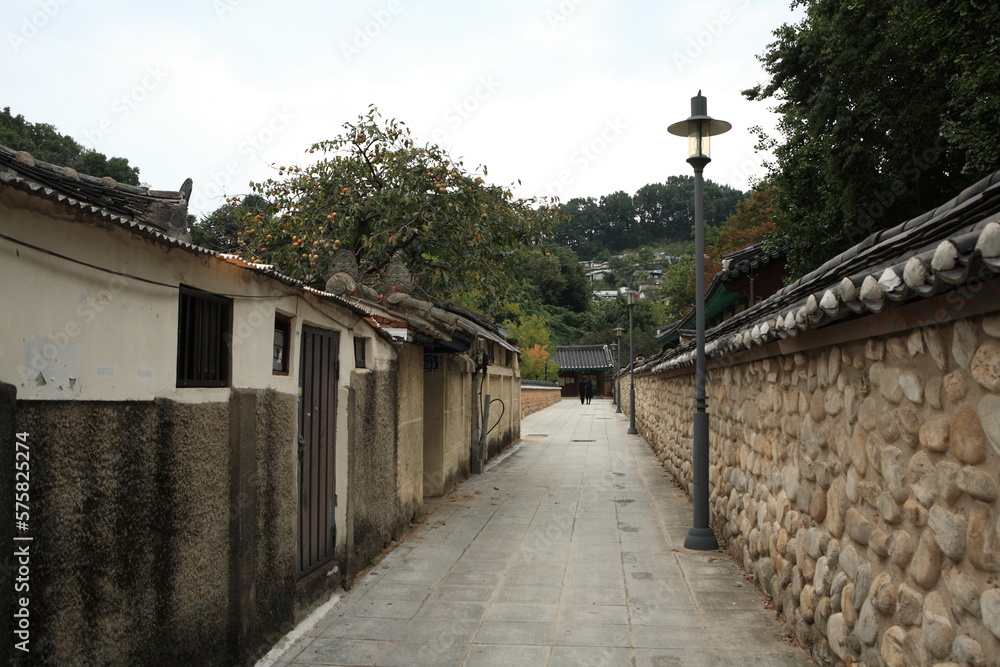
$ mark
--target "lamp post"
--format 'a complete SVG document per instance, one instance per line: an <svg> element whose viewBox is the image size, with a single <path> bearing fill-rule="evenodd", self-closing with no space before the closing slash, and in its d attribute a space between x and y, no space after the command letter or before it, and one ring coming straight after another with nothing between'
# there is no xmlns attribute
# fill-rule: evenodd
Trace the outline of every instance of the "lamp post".
<svg viewBox="0 0 1000 667"><path fill-rule="evenodd" d="M617 405L617 400L615 388L614 383L616 382L613 375L612 394L612 401L613 405ZM611 342L608 347L610 348L612 355L614 361L614 354L617 349L618 345L616 342ZM615 367L616 373L617 371L617 367Z"/></svg>
<svg viewBox="0 0 1000 667"><path fill-rule="evenodd" d="M704 227L703 169L710 161L710 144L709 137L725 133L732 128L731 123L711 118L707 113L707 100L699 91L697 96L691 98L691 115L688 119L669 125L668 132L674 135L687 137L689 141L689 155L687 162L692 165L695 174L696 278L696 375L695 408L693 423L692 479L694 511L693 524L685 540L685 548L695 550L718 550L718 542L709 524L709 421L705 383Z"/></svg>
<svg viewBox="0 0 1000 667"><path fill-rule="evenodd" d="M625 292L627 297L627 304L629 315L629 334L630 350L629 354L630 364L630 409L629 420L630 424L627 434L637 436L638 432L635 426L635 395L634 372L635 361L634 354L634 339L633 316L633 309L635 300L636 292L628 288Z"/></svg>
<svg viewBox="0 0 1000 667"><path fill-rule="evenodd" d="M616 414L622 414L621 401L621 380L620 376L621 364L620 360L621 354L621 338L624 328L619 325L614 330L617 335L618 340L617 349L617 371L616 375L617 391L617 403Z"/></svg>

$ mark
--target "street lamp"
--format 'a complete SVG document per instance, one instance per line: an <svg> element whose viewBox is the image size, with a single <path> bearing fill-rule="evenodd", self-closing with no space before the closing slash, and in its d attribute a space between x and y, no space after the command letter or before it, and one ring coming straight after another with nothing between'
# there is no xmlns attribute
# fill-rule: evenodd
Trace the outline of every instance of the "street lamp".
<svg viewBox="0 0 1000 667"><path fill-rule="evenodd" d="M620 359L621 355L621 338L624 328L619 325L613 329L618 337L617 352L617 370L616 374L617 390L617 405L616 414L622 414L621 401L620 373L621 367Z"/></svg>
<svg viewBox="0 0 1000 667"><path fill-rule="evenodd" d="M627 434L637 436L638 432L635 426L635 395L634 372L635 363L634 350L633 309L637 292L630 289L626 289L627 304L629 315L629 334L630 350L629 354L630 364L630 413L629 418L630 424Z"/></svg>
<svg viewBox="0 0 1000 667"><path fill-rule="evenodd" d="M616 393L614 385L615 380L613 375L612 396L612 401L613 405L617 405L617 400ZM611 349L612 356L614 360L614 354L618 347L618 343L614 342L611 342L608 347ZM616 373L618 368L615 368Z"/></svg>
<svg viewBox="0 0 1000 667"><path fill-rule="evenodd" d="M670 134L689 138L689 155L687 162L692 165L695 174L696 280L696 375L695 408L693 420L693 443L692 478L694 510L693 524L685 540L685 548L704 551L718 549L718 542L709 524L709 421L705 383L704 225L704 199L703 169L710 161L710 136L723 134L732 128L731 123L711 118L707 113L707 100L699 91L697 96L691 98L691 118L672 124L667 128Z"/></svg>

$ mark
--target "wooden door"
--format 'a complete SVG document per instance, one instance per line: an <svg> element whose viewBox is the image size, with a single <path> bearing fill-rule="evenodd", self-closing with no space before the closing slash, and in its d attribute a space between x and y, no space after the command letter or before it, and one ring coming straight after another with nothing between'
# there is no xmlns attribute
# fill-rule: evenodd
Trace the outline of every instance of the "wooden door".
<svg viewBox="0 0 1000 667"><path fill-rule="evenodd" d="M301 347L299 418L299 464L298 468L299 502L297 573L300 578L333 560L336 540L335 508L336 502L335 475L335 444L336 430L339 333L303 326Z"/></svg>

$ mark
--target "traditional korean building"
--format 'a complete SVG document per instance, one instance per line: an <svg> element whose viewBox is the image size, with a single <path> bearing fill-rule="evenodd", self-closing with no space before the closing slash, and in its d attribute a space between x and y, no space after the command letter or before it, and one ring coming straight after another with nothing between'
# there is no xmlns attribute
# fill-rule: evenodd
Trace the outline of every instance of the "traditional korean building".
<svg viewBox="0 0 1000 667"><path fill-rule="evenodd" d="M605 389L605 376L612 372L614 363L608 345L586 345L584 346L557 346L554 356L555 363L560 367L559 378L563 397L579 397L581 387L584 381L588 380L593 384L595 397L608 395Z"/></svg>

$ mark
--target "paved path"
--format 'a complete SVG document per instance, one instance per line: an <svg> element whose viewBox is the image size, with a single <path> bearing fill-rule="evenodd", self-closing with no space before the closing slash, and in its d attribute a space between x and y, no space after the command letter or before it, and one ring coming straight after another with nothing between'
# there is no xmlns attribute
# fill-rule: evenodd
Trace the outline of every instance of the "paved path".
<svg viewBox="0 0 1000 667"><path fill-rule="evenodd" d="M730 559L720 552L687 552L682 545L693 515L689 501L664 474L641 436L626 436L627 422L606 399L584 407L576 400L565 400L522 421L522 444L514 453L436 503L419 529L380 563L313 628L282 655L277 665L521 666L656 665L809 665L807 654L782 642L780 625Z"/></svg>

